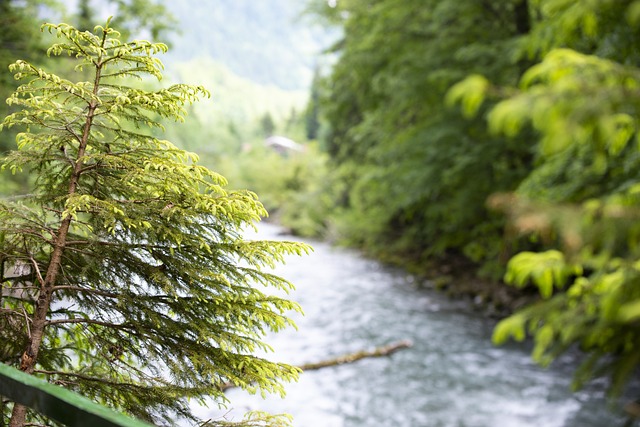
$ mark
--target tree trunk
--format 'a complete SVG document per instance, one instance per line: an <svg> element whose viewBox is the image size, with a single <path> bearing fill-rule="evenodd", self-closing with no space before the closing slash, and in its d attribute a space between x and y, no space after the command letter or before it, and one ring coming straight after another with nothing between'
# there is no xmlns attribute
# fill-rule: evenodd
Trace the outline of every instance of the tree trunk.
<svg viewBox="0 0 640 427"><path fill-rule="evenodd" d="M44 280L40 285L40 291L35 312L31 320L29 341L26 349L22 355L20 362L20 369L28 374L32 374L34 370L37 358L44 334L45 325L50 306L54 285L58 275L70 222L70 218L63 221L57 235L55 247ZM18 403L14 404L9 427L22 427L25 423L27 407Z"/></svg>
<svg viewBox="0 0 640 427"><path fill-rule="evenodd" d="M29 341L20 361L20 370L32 375L35 368L39 351L42 343L54 287L61 269L62 259L66 245L67 237L72 219L70 215L62 220L56 236L54 247L47 269L46 276L40 282L40 290L35 311L31 320ZM83 163L79 160L84 156L87 145L95 111L99 104L93 99L89 106L74 168L69 183L68 196L73 195L76 191L79 179L82 173ZM27 406L15 403L12 412L9 427L24 427L26 419ZM97 96L101 72L101 64L99 63L96 69L93 92Z"/></svg>
<svg viewBox="0 0 640 427"><path fill-rule="evenodd" d="M531 29L531 23L528 0L522 0L515 4L515 21L517 34L523 35L529 33Z"/></svg>
<svg viewBox="0 0 640 427"><path fill-rule="evenodd" d="M528 0L522 0L515 4L514 19L517 35L524 36L530 33L531 29L531 17ZM527 59L524 55L518 60L517 64L520 78L533 64L532 61Z"/></svg>

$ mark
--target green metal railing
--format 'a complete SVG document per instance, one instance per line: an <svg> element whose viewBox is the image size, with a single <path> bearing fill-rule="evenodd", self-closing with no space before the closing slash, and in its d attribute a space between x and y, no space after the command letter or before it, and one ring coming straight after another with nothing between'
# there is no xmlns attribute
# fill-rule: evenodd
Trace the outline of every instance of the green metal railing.
<svg viewBox="0 0 640 427"><path fill-rule="evenodd" d="M54 385L0 362L0 396L4 396L12 401L26 406L51 419L70 427L150 427L151 424L134 419L105 407L62 387Z"/></svg>

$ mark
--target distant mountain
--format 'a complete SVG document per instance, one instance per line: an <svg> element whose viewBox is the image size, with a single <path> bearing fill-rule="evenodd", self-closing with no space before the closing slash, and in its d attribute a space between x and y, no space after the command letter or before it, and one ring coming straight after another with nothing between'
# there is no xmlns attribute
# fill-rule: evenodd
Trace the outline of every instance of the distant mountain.
<svg viewBox="0 0 640 427"><path fill-rule="evenodd" d="M172 48L163 60L170 72L172 64L208 57L223 64L236 74L262 85L273 85L286 90L309 89L317 54L331 43L331 36L327 30L316 24L308 17L301 16L305 4L305 0L190 0L174 1L164 0L166 6L179 21L180 31L171 37Z"/></svg>
<svg viewBox="0 0 640 427"><path fill-rule="evenodd" d="M305 108L309 93L305 90L290 90L282 89L274 85L266 85L257 83L247 78L240 77L223 64L215 61L210 58L199 58L188 61L176 63L171 79L205 86L211 93L211 99L200 100L194 113L204 123L215 124L219 119L247 126L268 112L277 121L286 119L294 109L300 112Z"/></svg>

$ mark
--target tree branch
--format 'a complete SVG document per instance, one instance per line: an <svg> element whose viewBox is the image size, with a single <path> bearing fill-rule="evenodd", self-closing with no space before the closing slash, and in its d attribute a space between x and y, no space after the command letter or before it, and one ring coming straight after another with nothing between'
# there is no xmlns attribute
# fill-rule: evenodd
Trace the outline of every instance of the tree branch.
<svg viewBox="0 0 640 427"><path fill-rule="evenodd" d="M77 373L59 371L39 370L35 370L32 372L47 375L54 375L77 378L82 380L102 383L107 385L124 387L139 388L143 388L146 386L139 384L112 381L102 378L94 377Z"/></svg>
<svg viewBox="0 0 640 427"><path fill-rule="evenodd" d="M112 298L116 298L120 295L115 293L95 289L91 289L68 285L62 285L60 286L56 286L52 289L55 291L60 290L67 290L80 292L97 295Z"/></svg>
<svg viewBox="0 0 640 427"><path fill-rule="evenodd" d="M388 356L402 349L413 347L413 343L409 340L402 340L397 342L386 345L387 346L378 347L372 350L364 350L317 362L296 366L303 371L318 370L327 367L336 366L344 364L353 363L364 358ZM236 385L230 382L219 385L221 391L236 387Z"/></svg>
<svg viewBox="0 0 640 427"><path fill-rule="evenodd" d="M128 329L132 328L132 325L124 323L120 324L109 322L102 321L91 319L80 319L76 318L74 319L59 319L49 320L45 322L45 325L50 326L50 325L69 324L91 324L95 325L104 326L116 329Z"/></svg>
<svg viewBox="0 0 640 427"><path fill-rule="evenodd" d="M388 345L376 348L372 350L364 350L357 352L344 355L334 358L312 363L305 364L298 366L302 371L316 370L328 367L351 363L358 361L365 358L388 356L402 349L411 347L414 344L408 340L402 340Z"/></svg>
<svg viewBox="0 0 640 427"><path fill-rule="evenodd" d="M44 286L44 280L41 273L40 269L36 261L30 253L29 255L29 259L35 270L36 275L38 279L40 286Z"/></svg>

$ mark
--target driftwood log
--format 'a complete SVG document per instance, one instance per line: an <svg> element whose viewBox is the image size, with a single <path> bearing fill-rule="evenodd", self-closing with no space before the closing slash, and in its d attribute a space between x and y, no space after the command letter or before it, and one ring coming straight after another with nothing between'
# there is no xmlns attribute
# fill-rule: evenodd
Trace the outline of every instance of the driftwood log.
<svg viewBox="0 0 640 427"><path fill-rule="evenodd" d="M321 369L327 367L351 363L355 362L364 358L388 356L401 349L412 347L412 342L408 340L402 340L388 345L376 348L372 350L365 350L344 355L334 358L312 363L305 364L298 366L302 371L315 370Z"/></svg>
<svg viewBox="0 0 640 427"><path fill-rule="evenodd" d="M296 366L303 371L317 370L328 367L351 363L358 361L365 358L389 356L399 350L411 347L414 344L409 340L402 340L387 345L375 348L372 350L364 350L317 362ZM233 383L225 383L220 386L221 391L236 387Z"/></svg>

